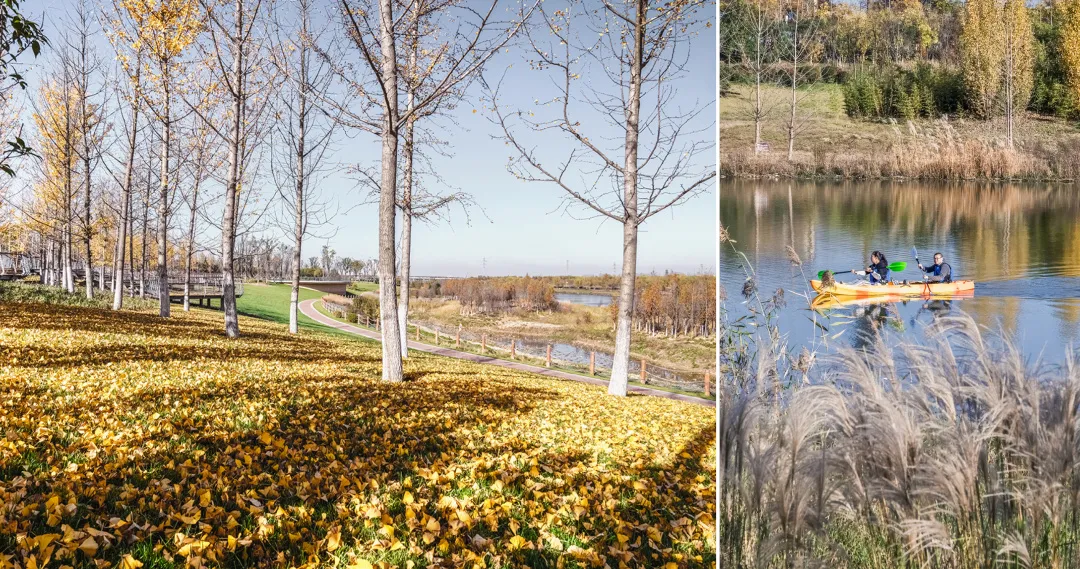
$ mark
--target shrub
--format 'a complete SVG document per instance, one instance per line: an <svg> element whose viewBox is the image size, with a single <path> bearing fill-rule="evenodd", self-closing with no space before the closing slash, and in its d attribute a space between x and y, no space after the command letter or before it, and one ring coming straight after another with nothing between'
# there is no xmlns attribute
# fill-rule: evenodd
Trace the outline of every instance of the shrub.
<svg viewBox="0 0 1080 569"><path fill-rule="evenodd" d="M893 118L910 120L917 118L932 118L945 114L954 114L961 110L964 97L961 74L944 68L922 63L909 70L897 67L879 67L845 83L843 91L845 112L852 118L876 119Z"/></svg>

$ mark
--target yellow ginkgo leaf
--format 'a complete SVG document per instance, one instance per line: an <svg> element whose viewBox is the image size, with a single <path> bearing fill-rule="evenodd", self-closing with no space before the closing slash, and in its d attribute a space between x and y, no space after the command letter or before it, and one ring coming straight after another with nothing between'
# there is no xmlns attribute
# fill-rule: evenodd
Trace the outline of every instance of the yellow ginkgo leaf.
<svg viewBox="0 0 1080 569"><path fill-rule="evenodd" d="M119 564L119 569L137 569L143 566L143 563L135 558L129 554L125 554L122 558Z"/></svg>
<svg viewBox="0 0 1080 569"><path fill-rule="evenodd" d="M79 545L78 550L90 557L94 557L98 550L98 545L93 537L88 537Z"/></svg>
<svg viewBox="0 0 1080 569"><path fill-rule="evenodd" d="M341 544L341 530L340 526L335 526L327 533L326 546L327 551L332 552L338 549Z"/></svg>

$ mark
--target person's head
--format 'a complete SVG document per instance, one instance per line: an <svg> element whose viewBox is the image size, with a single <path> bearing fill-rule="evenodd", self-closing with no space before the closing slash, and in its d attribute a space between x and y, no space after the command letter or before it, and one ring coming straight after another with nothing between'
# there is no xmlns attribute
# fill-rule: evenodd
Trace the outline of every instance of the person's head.
<svg viewBox="0 0 1080 569"><path fill-rule="evenodd" d="M871 255L871 262L875 264L885 261L885 256L879 251L874 251Z"/></svg>
<svg viewBox="0 0 1080 569"><path fill-rule="evenodd" d="M944 258L942 253L940 252L936 252L933 258L934 260L934 264L939 265L943 263L944 262Z"/></svg>

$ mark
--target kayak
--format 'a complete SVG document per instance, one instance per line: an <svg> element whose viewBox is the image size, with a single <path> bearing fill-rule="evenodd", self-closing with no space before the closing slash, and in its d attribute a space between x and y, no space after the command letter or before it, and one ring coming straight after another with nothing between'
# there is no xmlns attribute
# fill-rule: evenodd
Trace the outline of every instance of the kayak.
<svg viewBox="0 0 1080 569"><path fill-rule="evenodd" d="M967 290L955 293L945 294L924 294L910 295L894 294L863 296L840 295L829 292L821 293L812 300L812 309L826 309L914 301L948 300L968 298L974 297L974 290Z"/></svg>
<svg viewBox="0 0 1080 569"><path fill-rule="evenodd" d="M975 290L975 282L968 280L960 280L947 283L935 283L915 282L907 284L895 283L876 285L862 284L864 285L847 284L838 282L828 288L823 288L820 280L811 280L810 284L814 290L820 293L828 293L839 296L849 296L861 298L890 295L908 296L937 295L953 295Z"/></svg>

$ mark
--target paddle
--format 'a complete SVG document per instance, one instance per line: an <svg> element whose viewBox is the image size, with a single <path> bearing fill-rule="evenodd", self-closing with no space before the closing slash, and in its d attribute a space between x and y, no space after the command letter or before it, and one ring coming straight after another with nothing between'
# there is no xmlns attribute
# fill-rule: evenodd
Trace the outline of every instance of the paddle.
<svg viewBox="0 0 1080 569"><path fill-rule="evenodd" d="M920 271L923 271L922 278L925 284L926 280L927 282L927 277L925 273L921 268L921 264L918 259L917 249L913 245L912 250L913 257L915 258L916 262L920 267ZM928 287L923 287L927 290L929 290Z"/></svg>
<svg viewBox="0 0 1080 569"><path fill-rule="evenodd" d="M906 262L895 262L888 265L889 272L898 272L906 270ZM849 273L854 272L851 270L846 270L848 271L833 272L834 275ZM824 273L828 271L818 271L817 275L819 279L823 278Z"/></svg>

